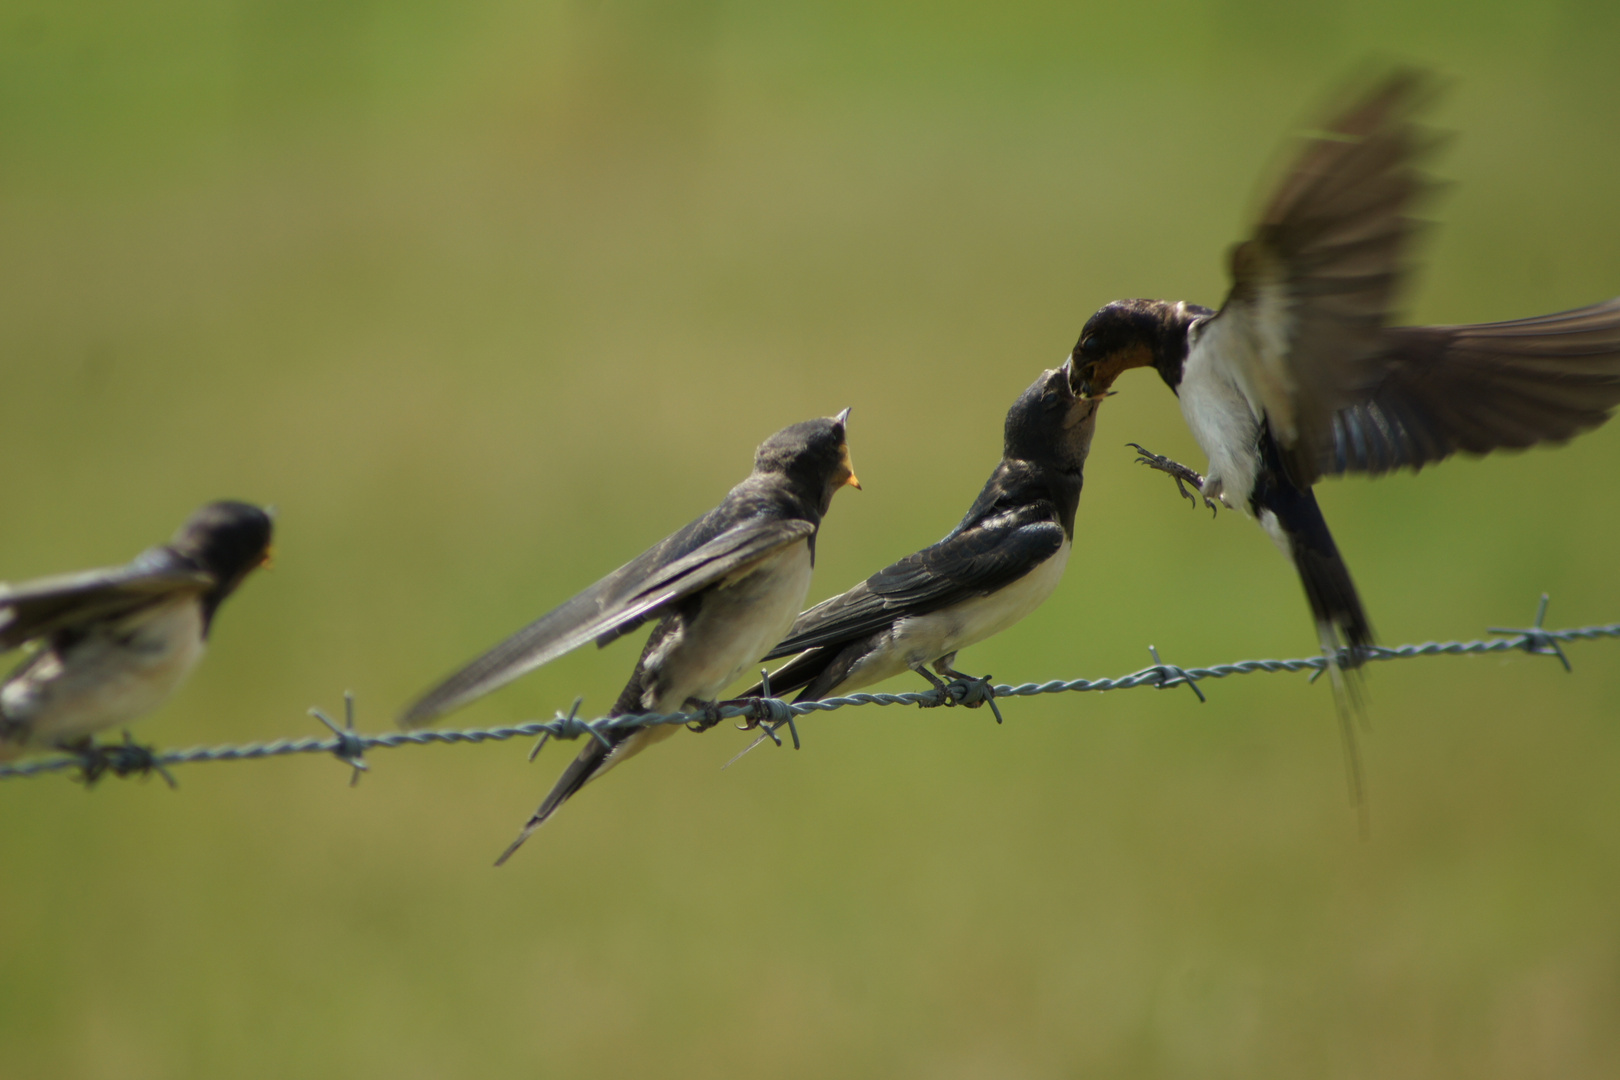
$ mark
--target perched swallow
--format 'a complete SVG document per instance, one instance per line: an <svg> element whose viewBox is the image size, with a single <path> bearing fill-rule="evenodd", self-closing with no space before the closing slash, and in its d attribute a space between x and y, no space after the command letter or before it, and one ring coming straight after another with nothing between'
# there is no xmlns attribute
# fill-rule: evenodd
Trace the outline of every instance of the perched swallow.
<svg viewBox="0 0 1620 1080"><path fill-rule="evenodd" d="M659 620L610 715L673 712L712 705L720 693L783 637L808 591L818 527L836 491L845 485L859 488L846 443L847 408L835 417L805 421L778 432L758 447L753 472L729 492L720 505L514 635L423 696L401 719L402 726L417 727L591 641L602 647L655 617ZM495 865L500 865L583 784L674 731L668 725L609 733L610 749L591 739Z"/></svg>
<svg viewBox="0 0 1620 1080"><path fill-rule="evenodd" d="M1005 630L1037 608L1057 587L1070 553L1086 458L1100 399L1076 396L1068 363L1044 373L1013 404L1004 423L1004 455L962 521L944 539L889 566L849 590L804 612L793 624L788 636L765 656L767 660L798 654L769 677L773 695L800 690L796 700L812 700L845 693L910 670L941 686L926 666L949 678L968 678L953 668L957 651Z"/></svg>
<svg viewBox="0 0 1620 1080"><path fill-rule="evenodd" d="M1112 302L1087 320L1071 357L1081 393L1105 391L1124 370L1151 365L1178 396L1186 423L1209 462L1205 476L1144 450L1142 460L1255 517L1299 572L1324 652L1353 664L1375 634L1311 489L1319 477L1420 467L1460 451L1473 454L1561 441L1604 422L1620 399L1620 299L1554 315L1484 325L1387 327L1415 226L1410 211L1425 187L1415 163L1428 142L1410 118L1423 97L1423 79L1411 72L1396 72L1329 125L1327 134L1307 140L1293 171L1278 188L1252 237L1231 253L1232 287L1220 311L1182 302L1137 299Z"/></svg>
<svg viewBox="0 0 1620 1080"><path fill-rule="evenodd" d="M0 761L37 748L88 750L92 734L128 723L159 706L174 692L202 656L216 610L251 571L269 559L272 518L261 508L241 502L219 501L195 511L168 544L147 550L126 566L41 579L16 586L0 586L0 652L34 642L40 646L0 684Z"/></svg>

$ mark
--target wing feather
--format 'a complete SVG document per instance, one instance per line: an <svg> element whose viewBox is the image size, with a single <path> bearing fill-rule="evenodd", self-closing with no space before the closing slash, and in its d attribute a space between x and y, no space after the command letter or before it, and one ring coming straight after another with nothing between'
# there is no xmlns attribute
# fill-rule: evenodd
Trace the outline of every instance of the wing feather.
<svg viewBox="0 0 1620 1080"><path fill-rule="evenodd" d="M628 632L665 609L791 543L808 538L816 529L810 521L756 516L735 525L680 555L708 519L701 519L524 628L433 688L407 710L399 722L406 727L420 726L539 667L594 640L602 645Z"/></svg>
<svg viewBox="0 0 1620 1080"><path fill-rule="evenodd" d="M987 594L1020 577L1060 549L1065 535L1050 506L1029 505L993 516L888 566L855 587L802 613L785 640L767 655L766 660L791 655L813 647L849 641L886 628L901 616L925 614L975 596Z"/></svg>
<svg viewBox="0 0 1620 1080"><path fill-rule="evenodd" d="M1416 469L1459 452L1475 454L1561 442L1604 423L1620 403L1620 297L1599 304L1555 314L1489 324L1395 328L1386 332L1382 377L1365 399L1337 411L1332 420L1332 438L1324 448L1318 467L1326 476L1355 472L1376 475L1404 467Z"/></svg>
<svg viewBox="0 0 1620 1080"><path fill-rule="evenodd" d="M164 547L145 552L130 564L38 579L13 586L0 585L0 652L15 649L28 641L88 620L115 617L177 592L203 592L215 585L215 579Z"/></svg>
<svg viewBox="0 0 1620 1080"><path fill-rule="evenodd" d="M1301 487L1314 481L1322 447L1331 442L1333 414L1357 398L1376 378L1375 360L1381 335L1406 272L1408 254L1419 225L1411 213L1428 187L1416 163L1431 142L1411 118L1425 97L1425 79L1414 70L1393 71L1329 124L1327 130L1307 139L1292 168L1267 205L1250 239L1232 250L1232 288L1223 307L1206 327L1252 406L1269 420L1292 480Z"/></svg>

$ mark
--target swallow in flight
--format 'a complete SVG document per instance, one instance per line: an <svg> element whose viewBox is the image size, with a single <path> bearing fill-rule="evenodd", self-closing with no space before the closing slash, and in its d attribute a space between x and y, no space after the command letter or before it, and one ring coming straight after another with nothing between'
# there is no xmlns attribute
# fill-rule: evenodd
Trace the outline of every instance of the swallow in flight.
<svg viewBox="0 0 1620 1080"><path fill-rule="evenodd" d="M1329 126L1328 134L1307 141L1293 172L1277 190L1251 239L1233 249L1231 291L1219 311L1183 302L1135 299L1111 302L1088 320L1071 355L1081 392L1106 391L1125 369L1151 366L1178 396L1185 421L1209 462L1205 476L1149 453L1148 462L1198 486L1203 496L1246 509L1296 565L1327 653L1373 644L1373 629L1311 490L1320 477L1421 468L1459 451L1475 455L1565 440L1605 422L1620 399L1620 298L1556 314L1477 325L1386 327L1413 227L1408 210L1423 186L1413 161L1426 142L1410 120L1423 80L1411 72L1397 72Z"/></svg>
<svg viewBox="0 0 1620 1080"><path fill-rule="evenodd" d="M1412 119L1425 97L1425 79L1413 71L1392 72L1317 135L1306 139L1292 170L1274 192L1252 236L1230 254L1231 288L1220 310L1178 301L1137 299L1112 302L1089 318L1071 355L1080 392L1101 393L1129 368L1152 367L1178 397L1186 424L1209 461L1205 475L1138 447L1141 461L1195 486L1213 509L1215 499L1253 515L1296 568L1338 687L1339 665L1356 666L1374 631L1311 488L1322 477L1422 467L1457 452L1476 454L1566 440L1605 421L1620 398L1620 299L1552 315L1479 325L1388 326L1417 224L1411 213L1428 189L1417 164L1432 142Z"/></svg>

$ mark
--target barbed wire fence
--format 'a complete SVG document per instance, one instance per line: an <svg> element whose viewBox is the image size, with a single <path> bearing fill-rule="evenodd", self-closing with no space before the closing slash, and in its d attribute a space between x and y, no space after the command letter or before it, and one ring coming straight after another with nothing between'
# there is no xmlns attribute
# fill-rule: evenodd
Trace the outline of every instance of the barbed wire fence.
<svg viewBox="0 0 1620 1080"><path fill-rule="evenodd" d="M742 700L705 711L630 715L584 719L577 715L583 699L576 699L571 710L550 720L476 729L399 731L370 735L355 731L353 696L345 693L345 721L341 725L320 709L309 710L331 735L155 752L134 743L126 731L123 743L104 744L87 755L64 754L16 764L0 765L0 781L73 771L89 783L108 773L123 776L158 772L173 786L170 765L257 760L303 754L331 754L352 769L351 786L367 768L366 751L409 746L471 744L520 738L540 738L530 758L550 739L596 738L607 745L610 731L665 725L709 727L725 719L742 719L761 728L762 736L782 745L778 732L785 726L796 749L800 744L795 718L806 714L863 706L915 705L924 707L988 705L1001 723L997 700L1046 694L1187 686L1203 701L1202 681L1256 673L1311 672L1312 681L1330 666L1326 656L1281 660L1247 660L1207 667L1184 668L1162 662L1154 646L1148 646L1154 664L1121 677L991 685L987 679L956 680L925 691L893 694L862 693L797 703L767 696ZM1489 628L1490 639L1367 648L1361 654L1366 663L1440 656L1468 656L1520 651L1557 658L1567 672L1573 669L1562 647L1564 643L1620 638L1620 622L1557 630L1543 628L1549 598L1543 594L1532 626L1524 628Z"/></svg>

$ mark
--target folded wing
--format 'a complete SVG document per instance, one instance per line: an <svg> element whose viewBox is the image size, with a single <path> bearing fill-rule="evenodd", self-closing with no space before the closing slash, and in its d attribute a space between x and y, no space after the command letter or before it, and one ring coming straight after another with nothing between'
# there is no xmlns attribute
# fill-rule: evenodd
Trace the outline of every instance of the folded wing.
<svg viewBox="0 0 1620 1080"><path fill-rule="evenodd" d="M494 647L423 696L401 718L400 725L415 728L593 640L601 646L632 630L669 607L778 550L812 535L815 526L802 519L755 518L738 524L699 544L707 519L700 519Z"/></svg>
<svg viewBox="0 0 1620 1080"><path fill-rule="evenodd" d="M895 562L853 588L806 611L797 619L788 636L765 659L775 659L820 646L847 642L888 627L900 616L925 614L995 590L1019 578L1059 550L1065 536L1050 507L1031 505L1000 513L954 533L938 543Z"/></svg>
<svg viewBox="0 0 1620 1080"><path fill-rule="evenodd" d="M32 639L98 618L115 618L167 596L183 592L202 593L216 584L214 578L166 549L160 548L147 552L128 565L38 579L15 586L0 585L0 651L9 651Z"/></svg>

